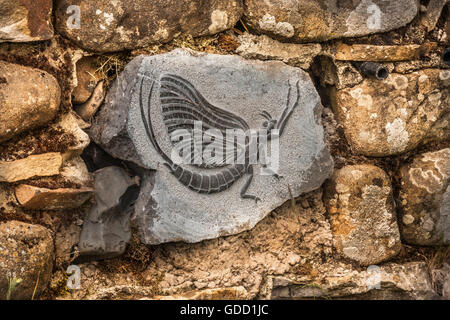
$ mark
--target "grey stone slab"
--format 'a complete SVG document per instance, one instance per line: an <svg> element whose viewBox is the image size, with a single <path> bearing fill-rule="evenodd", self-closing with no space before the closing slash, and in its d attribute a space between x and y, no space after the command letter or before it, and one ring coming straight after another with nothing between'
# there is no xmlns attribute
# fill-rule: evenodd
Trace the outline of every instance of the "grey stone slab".
<svg viewBox="0 0 450 320"><path fill-rule="evenodd" d="M89 256L97 259L114 257L123 253L131 236L130 221L130 217L133 205L139 193L139 189L134 179L127 174L122 168L111 166L99 170L94 173L95 179L95 203L90 209L84 222L80 237L79 248L81 256Z"/></svg>
<svg viewBox="0 0 450 320"><path fill-rule="evenodd" d="M144 169L140 195L135 207L134 219L139 228L143 241L148 244L156 244L174 241L196 242L221 236L235 234L252 228L271 211L290 199L290 191L294 197L317 188L332 174L333 162L323 138L323 128L320 122L322 108L319 97L308 74L300 69L288 66L281 62L250 61L239 57L200 53L178 49L169 53L152 56L140 56L130 62L109 91L104 104L91 129L91 138L114 157L129 161ZM246 193L258 197L260 201L242 198L240 194L250 174L245 174L224 191L207 194L197 192L181 183L164 163L168 162L160 154L170 155L173 148L163 117L160 98L162 78L169 74L175 75L189 81L208 103L222 110L230 112L247 123L250 129L259 129L265 119L259 114L264 110L279 120L286 107L288 92L290 97L289 109L293 107L297 97L296 83L299 88L297 105L288 119L280 139L279 174L282 178L260 174L261 164L253 165L254 177ZM161 147L161 153L156 150L146 131L140 106L141 82L146 115L149 101L151 106L150 119L156 142ZM182 168L202 174L221 174L228 167L208 169L186 164ZM150 100L148 96L153 82L154 87Z"/></svg>

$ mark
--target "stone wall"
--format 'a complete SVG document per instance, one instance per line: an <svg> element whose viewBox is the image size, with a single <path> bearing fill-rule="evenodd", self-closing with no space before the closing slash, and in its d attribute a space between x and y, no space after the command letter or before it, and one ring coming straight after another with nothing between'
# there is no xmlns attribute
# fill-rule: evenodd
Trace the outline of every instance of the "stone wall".
<svg viewBox="0 0 450 320"><path fill-rule="evenodd" d="M273 0L171 0L162 5L157 1L95 1L91 0L31 1L0 0L0 299L430 299L450 299L450 95L449 6L446 0L357 1ZM206 161L182 166L173 161L174 141L168 138L176 129L185 129L195 141L195 122L200 120L204 135L208 128L224 133L226 129L254 130L279 129L279 139L264 132L268 147L279 146L279 168L248 162L250 144L234 145L236 155L244 154L245 164L213 164ZM74 289L70 281L80 276L80 288ZM79 270L71 278L64 270Z"/></svg>

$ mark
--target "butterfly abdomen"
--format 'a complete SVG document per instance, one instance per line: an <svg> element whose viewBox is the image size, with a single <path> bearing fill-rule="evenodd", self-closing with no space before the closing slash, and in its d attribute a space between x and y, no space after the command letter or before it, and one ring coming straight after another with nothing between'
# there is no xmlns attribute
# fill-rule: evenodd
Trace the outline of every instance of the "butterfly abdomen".
<svg viewBox="0 0 450 320"><path fill-rule="evenodd" d="M242 164L235 165L229 168L225 168L220 172L213 174L196 173L175 164L167 164L167 166L171 171L171 172L182 184L199 193L206 193L206 194L224 191L233 185L239 178L245 174L247 170L247 166Z"/></svg>

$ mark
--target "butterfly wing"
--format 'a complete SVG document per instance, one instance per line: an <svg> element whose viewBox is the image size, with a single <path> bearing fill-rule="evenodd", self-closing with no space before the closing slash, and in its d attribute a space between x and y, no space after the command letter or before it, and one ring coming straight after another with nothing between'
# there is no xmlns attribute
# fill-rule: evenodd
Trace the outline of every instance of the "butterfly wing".
<svg viewBox="0 0 450 320"><path fill-rule="evenodd" d="M226 165L230 157L239 157L245 154L245 142L227 139L227 130L241 130L248 133L249 128L248 124L240 117L232 113L216 107L209 103L193 85L188 81L176 75L170 74L164 74L160 80L160 99L164 124L173 144L179 149L192 151L190 155L183 155L183 157L188 156L191 160L192 164L202 167L218 167ZM223 157L223 161L219 162L200 158L207 147L216 147L220 150L225 150L226 143L234 145L234 153ZM215 141L211 142L210 135L215 132L220 133L223 138L223 141ZM196 122L200 122L202 126L196 126ZM188 138L184 133L189 132ZM179 140L183 136L182 142ZM201 132L194 131L199 129Z"/></svg>

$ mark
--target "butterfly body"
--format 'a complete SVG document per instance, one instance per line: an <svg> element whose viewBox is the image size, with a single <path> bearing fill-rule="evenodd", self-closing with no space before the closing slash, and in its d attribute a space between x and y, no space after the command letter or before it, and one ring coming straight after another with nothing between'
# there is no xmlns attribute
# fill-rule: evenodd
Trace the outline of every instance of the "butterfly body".
<svg viewBox="0 0 450 320"><path fill-rule="evenodd" d="M250 165L242 164L238 164L225 168L221 171L214 174L200 173L181 167L180 165L167 163L166 165L177 180L190 189L199 193L205 193L207 194L220 192L229 188L241 177L248 172Z"/></svg>
<svg viewBox="0 0 450 320"><path fill-rule="evenodd" d="M228 189L237 181L246 174L250 175L240 192L241 198L260 200L257 196L247 194L247 190L251 183L253 176L253 166L249 160L250 143L247 134L250 129L245 120L229 112L213 106L200 94L190 82L176 75L166 74L160 77L160 98L163 120L169 135L176 136L177 132L191 132L192 139L188 139L182 143L190 147L195 145L195 122L202 122L202 130L213 129L223 133L227 130L240 130L246 134L245 143L235 144L235 151L231 156L236 159L241 155L244 159L243 163L233 164L228 164L228 158L219 163L210 163L202 161L193 161L194 165L200 168L222 167L220 171L215 173L196 172L177 164L162 151L156 140L150 117L151 101L154 85L153 80L147 101L148 109L147 118L145 115L143 94L143 85L145 76L142 77L140 87L140 111L147 135L153 146L165 161L165 165L179 182L195 192L206 194L217 193ZM289 97L291 89L289 89L287 105L279 120L273 120L267 112L262 112L261 115L268 120L263 122L261 129L267 140L271 140L271 129L278 129L281 136L287 121L294 109L298 105L299 94L293 107L289 108ZM192 160L199 160L196 156L192 156ZM260 147L259 138L257 142L258 150ZM280 178L277 174L273 173L275 177ZM297 94L299 90L297 81Z"/></svg>

